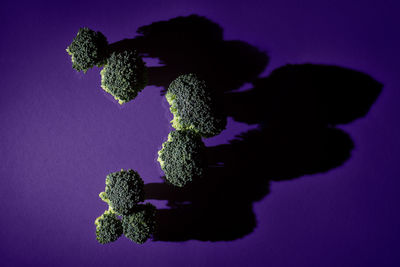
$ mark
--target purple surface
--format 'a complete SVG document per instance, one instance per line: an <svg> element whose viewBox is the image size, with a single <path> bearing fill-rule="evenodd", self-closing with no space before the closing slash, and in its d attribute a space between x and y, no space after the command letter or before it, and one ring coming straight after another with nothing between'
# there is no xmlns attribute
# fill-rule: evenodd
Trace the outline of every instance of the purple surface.
<svg viewBox="0 0 400 267"><path fill-rule="evenodd" d="M399 84L398 70L400 39L398 33L400 5L395 1L296 1L205 1L98 1L91 3L38 1L32 2L6 1L0 11L1 33L0 126L0 191L3 202L1 206L0 243L1 266L268 266L399 266L399 232L400 218L397 207L400 200L398 159L400 151L398 114ZM250 233L236 240L215 242L192 240L181 242L149 241L143 245L136 245L123 237L110 245L99 245L95 238L94 219L107 208L97 196L104 189L105 175L125 167L136 169L147 183L161 183L161 171L156 160L156 153L170 130L168 107L157 86L149 86L132 102L120 107L101 91L99 69L95 68L84 75L72 69L70 59L65 50L80 27L86 26L103 32L111 43L134 36L137 28L154 22L194 13L204 16L223 27L225 40L242 40L268 53L271 61L262 76L287 63L332 64L365 72L384 85L382 93L365 117L340 127L350 135L355 147L345 164L325 172L270 184L270 193L252 205L258 226ZM230 117L227 129L219 136L206 141L208 145L213 146L225 143L239 133L255 127L236 122ZM151 200L160 208L165 207L167 201Z"/></svg>

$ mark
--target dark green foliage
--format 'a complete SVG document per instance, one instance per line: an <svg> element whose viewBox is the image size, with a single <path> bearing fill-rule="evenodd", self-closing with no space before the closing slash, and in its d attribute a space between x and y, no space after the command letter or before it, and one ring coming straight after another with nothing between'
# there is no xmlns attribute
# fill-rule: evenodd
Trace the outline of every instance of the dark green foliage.
<svg viewBox="0 0 400 267"><path fill-rule="evenodd" d="M166 94L166 98L171 106L170 109L174 116L172 121L172 125L175 129L180 130L190 129L195 131L206 137L214 136L220 133L226 127L226 118L222 114L218 112L205 81L200 80L195 74L187 74L180 76L171 83Z"/></svg>
<svg viewBox="0 0 400 267"><path fill-rule="evenodd" d="M163 143L162 148L158 153L158 160L165 174L167 181L175 186L182 187L191 182L192 180L202 176L205 167L204 152L205 146L201 139L200 135L193 131L189 130L179 130L170 132L167 141Z"/></svg>
<svg viewBox="0 0 400 267"><path fill-rule="evenodd" d="M147 239L151 237L151 236L155 230L156 223L155 221L156 207L149 203L143 205L139 205L135 207L135 209L131 215L127 216L123 216L122 221L123 232L125 236L134 242L139 244L143 244Z"/></svg>
<svg viewBox="0 0 400 267"><path fill-rule="evenodd" d="M110 210L107 210L99 217L95 220L96 230L96 237L99 243L104 244L116 241L122 234L123 233L122 222L119 220L114 212Z"/></svg>
<svg viewBox="0 0 400 267"><path fill-rule="evenodd" d="M108 55L108 43L106 37L100 32L96 32L90 29L85 27L86 28L80 28L76 36L66 50L71 57L73 68L79 71L83 70L85 72L90 68L94 66L100 66L104 64Z"/></svg>
<svg viewBox="0 0 400 267"><path fill-rule="evenodd" d="M132 170L121 170L121 171L112 173L107 175L105 192L100 193L101 199L108 203L111 208L116 212L121 215L125 214L129 214L137 203L144 201L144 183L139 174Z"/></svg>
<svg viewBox="0 0 400 267"><path fill-rule="evenodd" d="M109 93L122 104L135 98L140 91L147 85L147 73L145 65L142 59L135 50L130 51L124 51L120 53L112 53L108 59L106 64L101 72L101 86L105 91Z"/></svg>

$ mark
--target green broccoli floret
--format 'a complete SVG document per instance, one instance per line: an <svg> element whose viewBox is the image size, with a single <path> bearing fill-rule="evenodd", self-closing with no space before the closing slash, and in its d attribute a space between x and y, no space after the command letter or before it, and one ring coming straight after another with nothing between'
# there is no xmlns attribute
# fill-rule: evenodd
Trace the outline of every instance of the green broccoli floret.
<svg viewBox="0 0 400 267"><path fill-rule="evenodd" d="M182 187L191 182L198 177L203 175L205 165L204 154L205 147L199 134L190 130L179 130L177 131L173 131L169 133L167 141L163 143L162 148L158 153L158 160L162 169L164 170L166 180L173 185L180 187Z"/></svg>
<svg viewBox="0 0 400 267"><path fill-rule="evenodd" d="M108 59L106 64L101 72L101 86L105 91L109 93L122 104L135 98L140 91L147 85L147 73L145 65L142 59L135 50L129 50L118 53L113 52Z"/></svg>
<svg viewBox="0 0 400 267"><path fill-rule="evenodd" d="M137 203L144 201L144 183L139 174L132 170L122 170L118 172L111 173L107 175L106 182L105 192L101 192L99 196L104 201L117 213L123 215L130 213Z"/></svg>
<svg viewBox="0 0 400 267"><path fill-rule="evenodd" d="M99 243L104 244L116 241L122 234L123 232L122 224L121 220L118 219L114 211L110 210L107 210L99 217L95 220L96 230L96 237Z"/></svg>
<svg viewBox="0 0 400 267"><path fill-rule="evenodd" d="M205 81L201 80L194 74L188 74L180 76L171 83L166 94L166 98L171 106L170 109L174 116L173 120L171 122L173 127L178 130L183 130L187 129L196 131L205 137L215 136L225 129L226 125L226 118L222 114L218 112Z"/></svg>
<svg viewBox="0 0 400 267"><path fill-rule="evenodd" d="M149 203L143 205L139 205L135 207L135 211L131 215L122 217L122 222L123 232L125 236L134 242L139 243L137 244L142 244L154 233L156 225L155 218L156 211L156 207Z"/></svg>
<svg viewBox="0 0 400 267"><path fill-rule="evenodd" d="M71 57L72 63L73 63L72 67L78 71L83 70L86 74L86 71L94 66L100 66L104 64L108 55L108 43L106 37L100 32L96 32L90 29L85 27L86 28L80 28L76 36L66 50Z"/></svg>

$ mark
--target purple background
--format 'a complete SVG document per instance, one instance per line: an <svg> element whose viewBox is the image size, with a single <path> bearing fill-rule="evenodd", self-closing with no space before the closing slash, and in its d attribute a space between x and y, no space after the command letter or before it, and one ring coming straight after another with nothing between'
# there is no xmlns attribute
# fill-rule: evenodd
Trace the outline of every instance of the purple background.
<svg viewBox="0 0 400 267"><path fill-rule="evenodd" d="M400 40L399 31L398 1L322 1L318 0L250 1L111 1L75 2L34 1L26 3L15 1L4 1L0 13L1 28L0 131L0 192L2 197L0 231L0 266L400 266L399 251L399 232L400 218L397 206L400 200L399 187L399 84L398 68ZM110 42L133 37L137 28L155 22L193 13L205 16L223 27L225 40L242 40L268 53L271 62L262 76L287 63L316 63L337 65L365 72L384 84L384 89L367 116L342 127L353 139L355 146L350 159L341 166L325 173L306 176L294 180L271 183L271 193L253 205L258 225L251 234L234 241L205 242L194 240L183 242L148 242L140 246L123 237L110 245L99 245L95 238L94 219L107 208L97 195L104 189L105 175L125 167L136 169L147 183L160 182L162 173L156 161L156 152L170 131L168 106L157 87L149 86L133 101L121 107L101 90L99 69L89 70L86 75L72 70L70 59L65 50L80 27L85 26L103 32ZM252 127L229 119L227 130L217 137L207 140L208 145L221 144ZM165 207L166 201L152 201L160 208Z"/></svg>

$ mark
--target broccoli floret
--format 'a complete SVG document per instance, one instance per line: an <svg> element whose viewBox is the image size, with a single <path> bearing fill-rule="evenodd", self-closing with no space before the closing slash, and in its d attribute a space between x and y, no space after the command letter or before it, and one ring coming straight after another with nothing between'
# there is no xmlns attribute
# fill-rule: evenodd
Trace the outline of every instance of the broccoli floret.
<svg viewBox="0 0 400 267"><path fill-rule="evenodd" d="M142 244L154 233L156 225L155 218L156 211L156 207L149 203L144 205L140 205L136 206L135 211L131 215L127 216L123 216L122 221L123 232L125 236L134 242L139 243L137 244Z"/></svg>
<svg viewBox="0 0 400 267"><path fill-rule="evenodd" d="M94 66L100 66L104 64L108 55L108 43L106 37L100 32L96 32L90 29L85 27L86 28L80 28L76 36L66 50L71 57L72 63L73 63L72 67L78 71L83 70L86 74L86 71Z"/></svg>
<svg viewBox="0 0 400 267"><path fill-rule="evenodd" d="M96 237L99 243L104 244L116 241L122 234L123 232L122 224L121 220L118 219L114 211L110 210L107 210L99 217L95 220L96 230Z"/></svg>
<svg viewBox="0 0 400 267"><path fill-rule="evenodd" d="M99 196L104 201L116 212L121 215L130 213L137 203L144 201L144 183L139 174L132 170L122 170L121 171L112 173L107 175L106 182L105 192L101 192Z"/></svg>
<svg viewBox="0 0 400 267"><path fill-rule="evenodd" d="M135 50L130 50L128 51L124 51L120 53L112 53L108 59L106 64L101 72L101 86L105 91L109 93L122 104L135 98L140 91L147 85L147 73L145 65L142 59Z"/></svg>
<svg viewBox="0 0 400 267"><path fill-rule="evenodd" d="M204 81L199 79L195 74L187 74L180 76L171 83L166 94L166 98L171 106L170 109L174 116L173 120L171 122L173 127L178 130L183 130L187 129L196 131L205 137L215 136L225 129L226 125L226 118L218 111L212 98L209 89Z"/></svg>
<svg viewBox="0 0 400 267"><path fill-rule="evenodd" d="M158 153L158 160L162 169L164 170L166 180L173 185L180 187L182 187L191 182L198 177L203 175L205 165L204 154L205 147L199 134L190 130L180 130L176 131L173 131L169 133L167 141L163 143L162 148Z"/></svg>

